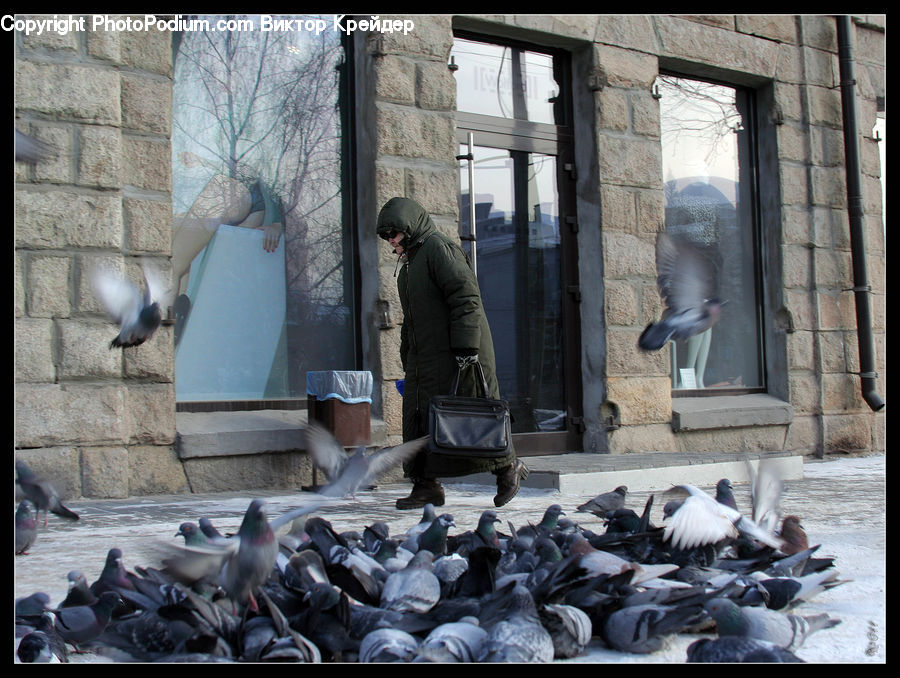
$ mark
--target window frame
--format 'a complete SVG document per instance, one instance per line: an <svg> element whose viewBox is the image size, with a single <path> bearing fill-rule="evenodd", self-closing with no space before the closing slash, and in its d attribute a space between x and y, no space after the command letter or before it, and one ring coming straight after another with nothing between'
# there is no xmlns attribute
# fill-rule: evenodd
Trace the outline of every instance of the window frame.
<svg viewBox="0 0 900 678"><path fill-rule="evenodd" d="M353 298L347 305L350 311L353 339L352 352L355 364L351 369L361 370L364 362L363 331L361 317L362 297L361 290L360 233L357 200L356 104L357 100L355 38L354 34L344 31L340 39L343 56L342 62L338 67L340 80L337 101L341 126L341 135L339 161L341 165L341 208L342 218L347 225L348 238L344 241L344 275L351 278L343 285L352 291ZM249 412L263 410L308 410L308 399L304 394L273 398L175 401L175 412L180 413ZM173 78L175 61L184 31L175 31L172 37Z"/></svg>
<svg viewBox="0 0 900 678"><path fill-rule="evenodd" d="M724 79L660 68L658 75L702 82L729 88L735 91L735 105L745 120L744 129L748 134L745 153L748 167L744 168L744 156L738 143L739 161L742 175L746 172L750 186L747 201L753 247L752 255L753 278L757 299L755 315L757 342L757 364L761 385L752 387L741 387L682 389L671 388L672 398L703 398L751 394L764 394L769 392L766 316L765 312L767 295L764 271L764 238L762 222L762 203L760 175L759 91L755 88L730 82ZM740 188L742 198L747 194Z"/></svg>
<svg viewBox="0 0 900 678"><path fill-rule="evenodd" d="M529 153L555 155L557 166L557 188L560 216L560 234L563 239L561 263L565 292L562 296L563 349L566 360L564 369L567 427L564 431L515 433L514 437L517 453L521 456L579 451L583 449L582 435L584 431L583 390L581 367L581 317L578 264L577 223L577 203L575 187L575 167L574 100L572 72L572 54L567 49L462 29L454 29L452 37L545 54L552 57L554 77L560 88L554 117L561 122L554 124L456 111L456 142L461 145L467 144L467 132L477 133L476 144Z"/></svg>

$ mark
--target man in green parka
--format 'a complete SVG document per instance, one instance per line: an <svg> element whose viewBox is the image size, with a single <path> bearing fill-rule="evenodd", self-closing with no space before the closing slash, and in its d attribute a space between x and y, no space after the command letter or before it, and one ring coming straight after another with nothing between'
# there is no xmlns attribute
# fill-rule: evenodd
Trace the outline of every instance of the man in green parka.
<svg viewBox="0 0 900 678"><path fill-rule="evenodd" d="M491 398L500 398L495 369L495 359L491 333L483 307L477 280L466 256L457 243L439 232L424 208L410 198L394 197L383 206L377 220L377 234L389 243L400 258L401 269L396 279L404 318L401 331L400 355L405 375L403 401L403 440L407 441L427 435L427 416L431 396L449 394L459 369L477 360L482 366ZM498 507L508 503L516 494L529 469L512 452L505 458L451 458L422 452L404 467L405 474L414 482L411 494L397 501L397 509L422 508L426 503L443 506L445 498L440 478L490 472L497 476L497 493L493 501ZM467 396L479 396L474 369L464 369L456 394Z"/></svg>

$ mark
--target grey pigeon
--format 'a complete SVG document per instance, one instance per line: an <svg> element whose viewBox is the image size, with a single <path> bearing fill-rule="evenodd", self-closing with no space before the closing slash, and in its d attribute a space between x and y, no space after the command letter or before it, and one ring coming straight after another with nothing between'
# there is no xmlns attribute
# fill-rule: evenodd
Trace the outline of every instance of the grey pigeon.
<svg viewBox="0 0 900 678"><path fill-rule="evenodd" d="M688 484L684 484L676 487L689 495L668 519L663 535L663 541L670 541L676 548L687 549L709 544L716 544L728 539L735 539L742 535L777 549L781 546L782 540L761 527L738 511L719 502L713 497L700 489Z"/></svg>
<svg viewBox="0 0 900 678"><path fill-rule="evenodd" d="M125 348L138 346L150 339L160 326L162 319L161 303L168 295L168 286L163 284L160 277L145 266L143 270L143 291L127 279L98 269L93 273L92 280L95 293L111 317L120 327L119 333L110 341L109 348Z"/></svg>
<svg viewBox="0 0 900 678"><path fill-rule="evenodd" d="M638 344L643 351L655 351L660 349L670 340L686 339L706 331L718 321L723 303L716 295L717 273L712 261L701 252L698 247L683 239L676 239L666 233L659 233L656 246L657 282L658 290L665 304L665 308L659 321L648 325L639 337Z"/></svg>
<svg viewBox="0 0 900 678"><path fill-rule="evenodd" d="M825 614L802 616L772 610L762 607L743 607L726 598L713 598L705 603L705 609L715 621L717 630L719 636L737 636L767 641L785 649L793 651L800 647L808 636L817 631L830 628L840 623L840 620L834 619Z"/></svg>
<svg viewBox="0 0 900 678"><path fill-rule="evenodd" d="M615 650L639 654L649 654L660 649L668 637L680 632L703 618L703 608L699 605L678 606L646 604L623 607L609 614L603 622L602 637L608 646Z"/></svg>
<svg viewBox="0 0 900 678"><path fill-rule="evenodd" d="M67 574L68 586L68 592L65 599L60 603L59 607L72 607L91 604L97 601L95 594L91 591L87 580L83 572L74 569Z"/></svg>
<svg viewBox="0 0 900 678"><path fill-rule="evenodd" d="M548 603L539 607L538 611L541 623L550 635L553 642L555 658L572 658L583 654L593 634L591 619L584 611L573 605L552 603Z"/></svg>
<svg viewBox="0 0 900 678"><path fill-rule="evenodd" d="M494 524L501 522L495 511L489 509L482 512L475 530L448 537L448 549L465 557L477 548L486 547L501 549L501 544Z"/></svg>
<svg viewBox="0 0 900 678"><path fill-rule="evenodd" d="M405 568L390 574L384 583L380 598L380 608L402 612L424 613L432 609L441 598L441 583L433 571L433 554L425 550L420 550L413 557Z"/></svg>
<svg viewBox="0 0 900 678"><path fill-rule="evenodd" d="M437 516L434 504L428 502L423 508L422 516L419 522L408 529L404 536L406 538L401 537L401 543L402 547L409 551L414 552L416 548L417 537L429 527Z"/></svg>
<svg viewBox="0 0 900 678"><path fill-rule="evenodd" d="M792 608L813 598L824 591L848 582L837 578L839 574L833 567L825 570L800 576L786 576L759 578L756 585L765 591L765 606L770 609L779 610Z"/></svg>
<svg viewBox="0 0 900 678"><path fill-rule="evenodd" d="M414 551L427 550L437 557L447 553L448 535L449 528L455 526L453 516L449 514L441 514L434 519L429 527L417 537Z"/></svg>
<svg viewBox="0 0 900 678"><path fill-rule="evenodd" d="M370 631L361 641L359 653L359 663L405 663L411 661L415 656L420 642L412 635L402 630L393 628L383 628Z"/></svg>
<svg viewBox="0 0 900 678"><path fill-rule="evenodd" d="M37 522L36 515L31 509L32 503L26 499L20 502L15 514L15 555L23 555L27 554L29 548L35 543L37 536Z"/></svg>
<svg viewBox="0 0 900 678"><path fill-rule="evenodd" d="M27 617L29 616L38 617L46 610L50 609L50 599L49 595L43 592L36 592L26 596L15 600L15 605L14 609L16 617Z"/></svg>
<svg viewBox="0 0 900 678"><path fill-rule="evenodd" d="M53 158L57 153L57 149L49 143L42 141L31 135L15 130L15 161L34 165L41 161Z"/></svg>
<svg viewBox="0 0 900 678"><path fill-rule="evenodd" d="M174 536L183 536L186 545L197 546L203 546L209 544L209 538L202 532L197 524L190 522L184 522L179 527L179 529Z"/></svg>
<svg viewBox="0 0 900 678"><path fill-rule="evenodd" d="M109 624L114 610L122 603L122 598L115 591L104 591L94 605L55 609L56 621L56 629L65 641L77 647L94 640L104 631Z"/></svg>
<svg viewBox="0 0 900 678"><path fill-rule="evenodd" d="M169 656L182 652L190 639L197 634L195 627L183 619L169 619L152 610L143 610L138 614L130 615L108 625L92 645L99 645L103 654L118 657L118 653L109 651L113 649L124 652L130 660L148 661L167 660Z"/></svg>
<svg viewBox="0 0 900 678"><path fill-rule="evenodd" d="M733 490L733 486L731 482L728 478L721 478L716 485L716 493L715 497L718 502L727 506L735 510L738 510Z"/></svg>
<svg viewBox="0 0 900 678"><path fill-rule="evenodd" d="M804 663L804 661L791 652L772 643L763 640L734 636L726 636L714 639L708 638L702 638L690 644L687 649L687 663Z"/></svg>
<svg viewBox="0 0 900 678"><path fill-rule="evenodd" d="M121 594L121 590L133 590L133 586L130 573L126 569L123 562L123 554L120 548L114 547L108 551L104 566L97 580L91 584L90 589L98 598L104 591L113 591Z"/></svg>
<svg viewBox="0 0 900 678"><path fill-rule="evenodd" d="M35 507L38 514L44 512L44 524L46 525L48 511L60 517L71 520L78 520L79 516L64 505L61 500L59 494L53 485L47 480L39 476L34 472L21 460L16 460L15 464L17 473L17 483L21 488L25 496Z"/></svg>
<svg viewBox="0 0 900 678"><path fill-rule="evenodd" d="M627 491L627 486L622 485L609 492L603 493L577 507L577 512L589 512L601 518L605 518L609 512L624 508Z"/></svg>
<svg viewBox="0 0 900 678"><path fill-rule="evenodd" d="M466 616L455 622L447 622L431 630L418 648L418 653L414 661L421 662L449 663L451 662L468 663L476 662L488 637L488 633L480 625L477 617Z"/></svg>
<svg viewBox="0 0 900 678"><path fill-rule="evenodd" d="M61 663L62 660L55 654L49 637L43 631L35 630L22 637L16 650L16 654L19 660L23 663Z"/></svg>
<svg viewBox="0 0 900 678"><path fill-rule="evenodd" d="M330 484L339 477L343 478L344 491L352 496L361 488L370 484L388 470L410 459L420 451L426 442L425 438L378 450L367 455L364 446L359 446L353 455L348 455L341 444L326 428L310 420L306 432L306 441L307 451L316 467L322 470ZM320 491L327 494L333 490L325 489Z"/></svg>
<svg viewBox="0 0 900 678"><path fill-rule="evenodd" d="M225 537L213 526L211 521L205 517L201 517L198 522L198 527L205 536L211 539L220 539Z"/></svg>
<svg viewBox="0 0 900 678"><path fill-rule="evenodd" d="M492 623L487 622L488 637L484 643L479 661L484 662L548 663L553 661L555 650L551 636L541 623L535 603L529 590L523 584L514 584L501 619Z"/></svg>

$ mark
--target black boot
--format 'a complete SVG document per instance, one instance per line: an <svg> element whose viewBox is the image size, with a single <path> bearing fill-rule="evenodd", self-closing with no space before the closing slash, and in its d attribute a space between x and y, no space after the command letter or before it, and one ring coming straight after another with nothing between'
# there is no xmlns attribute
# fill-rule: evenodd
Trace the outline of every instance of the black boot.
<svg viewBox="0 0 900 678"><path fill-rule="evenodd" d="M444 505L445 497L443 489L439 479L434 478L432 479L413 479L413 489L408 497L401 498L396 501L396 507L401 510L421 508L430 503L437 507Z"/></svg>
<svg viewBox="0 0 900 678"><path fill-rule="evenodd" d="M497 493L494 498L495 506L500 507L506 504L515 497L519 490L521 481L528 477L529 471L528 467L518 459L515 463L497 472Z"/></svg>

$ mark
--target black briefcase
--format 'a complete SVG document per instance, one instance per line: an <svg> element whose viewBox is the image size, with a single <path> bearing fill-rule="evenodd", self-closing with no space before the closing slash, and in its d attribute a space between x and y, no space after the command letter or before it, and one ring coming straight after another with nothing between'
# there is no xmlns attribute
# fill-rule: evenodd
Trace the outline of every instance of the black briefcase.
<svg viewBox="0 0 900 678"><path fill-rule="evenodd" d="M476 362L471 365L476 371L477 380L482 396L476 397L456 396L462 369L457 373L452 394L431 397L428 424L428 449L430 453L460 457L501 458L510 454L512 450L511 419L508 401L488 397L487 384L481 364Z"/></svg>

